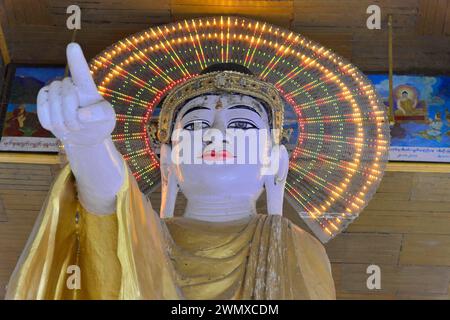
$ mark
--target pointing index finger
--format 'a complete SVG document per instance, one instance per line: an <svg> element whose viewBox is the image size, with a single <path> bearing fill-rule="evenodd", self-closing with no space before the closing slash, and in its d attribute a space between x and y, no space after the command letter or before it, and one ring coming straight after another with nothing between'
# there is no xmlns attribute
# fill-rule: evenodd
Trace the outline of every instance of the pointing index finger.
<svg viewBox="0 0 450 320"><path fill-rule="evenodd" d="M74 83L78 89L81 96L80 98L80 102L84 102L82 106L93 103L102 98L98 92L97 87L91 75L89 67L81 48L77 43L71 42L67 47L67 59L72 79ZM82 99L84 95L86 99ZM88 101L81 101L86 100Z"/></svg>

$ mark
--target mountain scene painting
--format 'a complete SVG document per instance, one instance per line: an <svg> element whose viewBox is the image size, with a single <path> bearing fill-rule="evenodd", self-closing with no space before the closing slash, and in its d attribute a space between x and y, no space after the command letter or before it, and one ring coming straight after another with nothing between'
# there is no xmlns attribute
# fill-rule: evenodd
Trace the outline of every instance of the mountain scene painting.
<svg viewBox="0 0 450 320"><path fill-rule="evenodd" d="M6 110L3 122L2 137L0 141L0 150L5 151L51 152L58 152L57 140L51 133L43 128L38 121L36 100L39 90L55 78L62 78L64 74L64 68L60 67L39 67L17 66L13 76L10 81L6 104L3 106Z"/></svg>

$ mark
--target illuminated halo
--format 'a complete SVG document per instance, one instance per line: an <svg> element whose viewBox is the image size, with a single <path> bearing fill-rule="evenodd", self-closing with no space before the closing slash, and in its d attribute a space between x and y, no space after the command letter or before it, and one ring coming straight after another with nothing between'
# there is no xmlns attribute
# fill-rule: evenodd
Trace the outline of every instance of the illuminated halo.
<svg viewBox="0 0 450 320"><path fill-rule="evenodd" d="M91 60L91 70L101 93L116 108L117 122L113 138L144 193L149 193L160 181L158 157L151 148L147 128L157 105L173 86L199 74L203 69L212 64L226 62L238 63L247 67L258 77L275 85L285 100L295 112L298 125L297 143L290 156L290 169L286 185L286 195L288 200L320 240L325 242L343 230L363 209L375 191L382 176L387 158L389 142L389 128L384 108L369 80L352 65L328 49L293 32L265 23L238 17L209 17L182 21L149 29L121 40Z"/></svg>

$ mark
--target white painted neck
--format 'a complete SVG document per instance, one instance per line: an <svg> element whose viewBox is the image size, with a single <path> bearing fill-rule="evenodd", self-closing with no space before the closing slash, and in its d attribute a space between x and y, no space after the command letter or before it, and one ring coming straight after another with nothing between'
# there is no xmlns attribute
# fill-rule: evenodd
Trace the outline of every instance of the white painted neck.
<svg viewBox="0 0 450 320"><path fill-rule="evenodd" d="M227 196L217 197L206 196L202 197L197 197L193 199L188 199L187 205L185 210L184 217L203 221L220 222L225 222L244 219L256 215L256 200L254 197L244 196L234 197Z"/></svg>

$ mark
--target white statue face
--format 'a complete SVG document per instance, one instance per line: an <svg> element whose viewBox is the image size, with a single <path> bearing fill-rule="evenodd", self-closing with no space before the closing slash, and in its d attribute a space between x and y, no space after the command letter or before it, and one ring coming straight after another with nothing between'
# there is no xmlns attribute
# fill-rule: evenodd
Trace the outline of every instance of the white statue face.
<svg viewBox="0 0 450 320"><path fill-rule="evenodd" d="M172 164L181 190L189 200L199 200L204 197L219 199L235 198L252 199L256 201L263 189L263 167L271 148L271 142L269 122L267 112L260 102L250 96L225 94L223 95L210 95L198 97L186 103L180 110L175 121L174 130L184 137L182 141L190 143L182 144L172 135L172 152L178 157L180 146L183 145L184 162L176 161Z"/></svg>

